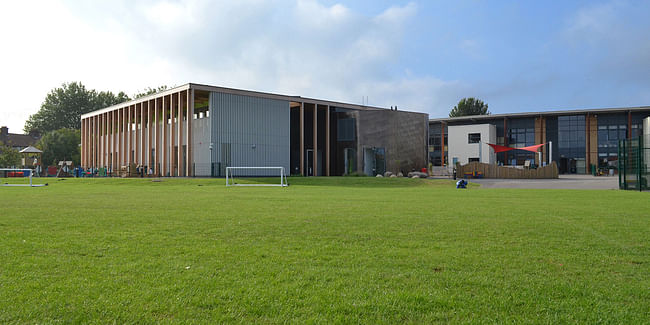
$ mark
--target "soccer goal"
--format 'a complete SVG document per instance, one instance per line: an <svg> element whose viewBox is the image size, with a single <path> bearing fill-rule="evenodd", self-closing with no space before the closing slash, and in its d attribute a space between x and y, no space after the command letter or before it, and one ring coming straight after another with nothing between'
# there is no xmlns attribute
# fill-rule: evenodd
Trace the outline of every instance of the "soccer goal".
<svg viewBox="0 0 650 325"><path fill-rule="evenodd" d="M2 168L0 169L0 186L17 186L38 187L45 186L48 184L33 184L33 170L29 169ZM28 178L28 183L26 182Z"/></svg>
<svg viewBox="0 0 650 325"><path fill-rule="evenodd" d="M277 186L284 187L288 186L287 178L284 167L226 167L226 186Z"/></svg>

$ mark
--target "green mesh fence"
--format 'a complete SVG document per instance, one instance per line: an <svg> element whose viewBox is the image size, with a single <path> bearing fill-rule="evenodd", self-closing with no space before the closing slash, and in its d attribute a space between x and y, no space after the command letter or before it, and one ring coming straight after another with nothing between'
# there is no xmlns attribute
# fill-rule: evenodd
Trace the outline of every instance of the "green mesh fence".
<svg viewBox="0 0 650 325"><path fill-rule="evenodd" d="M619 140L618 155L619 185L619 189L630 190L640 190L638 191L648 190L650 166L650 135L643 135L638 137L623 140Z"/></svg>

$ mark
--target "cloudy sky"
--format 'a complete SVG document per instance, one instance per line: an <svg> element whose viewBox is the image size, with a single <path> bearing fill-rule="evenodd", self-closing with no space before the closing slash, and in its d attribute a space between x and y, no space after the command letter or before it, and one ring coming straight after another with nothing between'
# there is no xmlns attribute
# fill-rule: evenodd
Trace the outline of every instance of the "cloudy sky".
<svg viewBox="0 0 650 325"><path fill-rule="evenodd" d="M133 94L148 87L180 85L191 82L358 103L366 95L371 105L426 112L432 117L444 117L460 98L474 96L485 100L493 113L563 109L650 105L650 1L331 1L327 0L139 1L7 1L0 12L0 90L3 103L0 107L0 124L9 126L11 132L21 132L26 118L38 110L47 93L64 82L79 81L93 89Z"/></svg>

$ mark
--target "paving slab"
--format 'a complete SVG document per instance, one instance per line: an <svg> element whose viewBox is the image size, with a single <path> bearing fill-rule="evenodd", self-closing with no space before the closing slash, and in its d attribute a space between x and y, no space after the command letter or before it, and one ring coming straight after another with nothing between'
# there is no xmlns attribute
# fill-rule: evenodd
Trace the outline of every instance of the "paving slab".
<svg viewBox="0 0 650 325"><path fill-rule="evenodd" d="M618 189L618 176L599 176L597 177L589 175L560 175L558 179L470 179L469 182L481 184L481 188L508 188L531 189L582 189L607 190Z"/></svg>

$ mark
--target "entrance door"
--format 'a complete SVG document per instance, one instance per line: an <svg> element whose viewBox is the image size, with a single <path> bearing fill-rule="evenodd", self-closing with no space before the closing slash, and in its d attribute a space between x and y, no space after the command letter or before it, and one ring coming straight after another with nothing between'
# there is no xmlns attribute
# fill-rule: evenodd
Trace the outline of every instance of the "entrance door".
<svg viewBox="0 0 650 325"><path fill-rule="evenodd" d="M375 176L375 153L373 148L364 148L364 162L363 160L364 166L364 173L368 176Z"/></svg>
<svg viewBox="0 0 650 325"><path fill-rule="evenodd" d="M564 174L568 172L569 164L569 159L567 158L560 158L560 162L559 171L561 174Z"/></svg>
<svg viewBox="0 0 650 325"><path fill-rule="evenodd" d="M306 152L306 156L305 158L307 170L306 169L307 175L305 176L314 176L313 159L313 149L307 149Z"/></svg>

